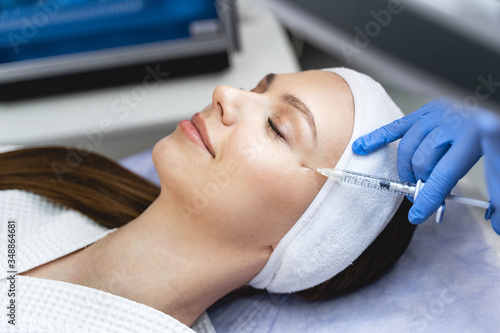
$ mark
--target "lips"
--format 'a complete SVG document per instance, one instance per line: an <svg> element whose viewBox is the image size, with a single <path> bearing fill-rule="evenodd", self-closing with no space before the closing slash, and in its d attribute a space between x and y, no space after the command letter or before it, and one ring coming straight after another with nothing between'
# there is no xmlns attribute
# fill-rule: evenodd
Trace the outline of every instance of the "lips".
<svg viewBox="0 0 500 333"><path fill-rule="evenodd" d="M199 146L208 152L215 159L215 154L207 130L205 121L200 115L200 113L195 113L192 118L191 121L187 120L183 120L179 123L179 127L186 137Z"/></svg>

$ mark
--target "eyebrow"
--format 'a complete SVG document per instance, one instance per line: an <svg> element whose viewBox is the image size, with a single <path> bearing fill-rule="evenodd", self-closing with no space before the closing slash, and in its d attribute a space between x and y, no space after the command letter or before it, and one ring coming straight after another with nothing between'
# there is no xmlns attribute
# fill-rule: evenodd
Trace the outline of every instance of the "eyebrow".
<svg viewBox="0 0 500 333"><path fill-rule="evenodd" d="M315 145L317 145L317 132L316 128L313 114L304 102L296 96L290 93L286 92L280 95L282 101L291 106L300 112L304 117L308 123L312 131ZM266 86L266 90L269 88L276 76L274 73L270 73L265 76Z"/></svg>

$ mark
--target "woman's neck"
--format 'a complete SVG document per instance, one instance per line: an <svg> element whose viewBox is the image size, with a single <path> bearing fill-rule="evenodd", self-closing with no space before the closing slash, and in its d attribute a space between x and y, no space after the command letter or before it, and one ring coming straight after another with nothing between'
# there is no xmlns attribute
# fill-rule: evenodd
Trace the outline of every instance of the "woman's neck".
<svg viewBox="0 0 500 333"><path fill-rule="evenodd" d="M73 264L78 267L73 276L74 283L105 291L145 304L170 315L189 326L213 303L229 292L247 283L261 270L267 260L269 252L230 247L215 241L205 232L206 228L201 227L192 221L186 223L176 218L175 209L164 205L165 200L156 200L146 211L137 218L78 253Z"/></svg>

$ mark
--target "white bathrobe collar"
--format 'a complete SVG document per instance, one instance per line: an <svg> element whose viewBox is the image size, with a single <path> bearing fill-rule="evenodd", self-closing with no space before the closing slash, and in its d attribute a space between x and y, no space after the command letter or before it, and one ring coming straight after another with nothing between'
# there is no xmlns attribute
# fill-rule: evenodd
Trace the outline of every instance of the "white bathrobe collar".
<svg viewBox="0 0 500 333"><path fill-rule="evenodd" d="M40 331L46 332L195 332L190 328L160 311L140 303L99 290L65 282L16 275L14 280L10 271L21 273L80 249L102 238L117 229L108 229L78 212L62 206L48 199L32 193L20 190L0 190L0 223L1 227L0 280L2 299L6 299L7 292L11 281L15 281L17 311L16 326L8 325L6 319L2 320L0 328L4 327L10 332ZM15 235L16 245L15 266L9 267L6 249L8 238L6 234L8 221L15 221L16 228ZM193 326L198 332L215 332L205 312Z"/></svg>

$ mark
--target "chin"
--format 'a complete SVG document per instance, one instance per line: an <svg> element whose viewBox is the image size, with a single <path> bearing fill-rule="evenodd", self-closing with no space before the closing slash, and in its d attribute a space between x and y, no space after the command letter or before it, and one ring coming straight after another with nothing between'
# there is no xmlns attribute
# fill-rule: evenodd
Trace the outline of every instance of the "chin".
<svg viewBox="0 0 500 333"><path fill-rule="evenodd" d="M167 185L175 183L175 179L179 178L183 171L182 165L185 164L181 162L183 159L182 152L172 137L172 135L169 135L156 143L152 151L152 159L160 180L161 186L163 188L165 183Z"/></svg>
<svg viewBox="0 0 500 333"><path fill-rule="evenodd" d="M177 131L173 133L157 142L153 148L152 153L152 159L162 185L173 186L182 186L190 182L192 175L195 170L191 169L194 165L197 169L202 168L203 162L198 158L197 151L192 151L190 145L185 144L178 135L183 133L176 133Z"/></svg>
<svg viewBox="0 0 500 333"><path fill-rule="evenodd" d="M168 158L168 142L169 136L167 136L156 143L153 148L152 153L152 159L155 166L157 169L160 162L160 161L166 159L164 158Z"/></svg>

